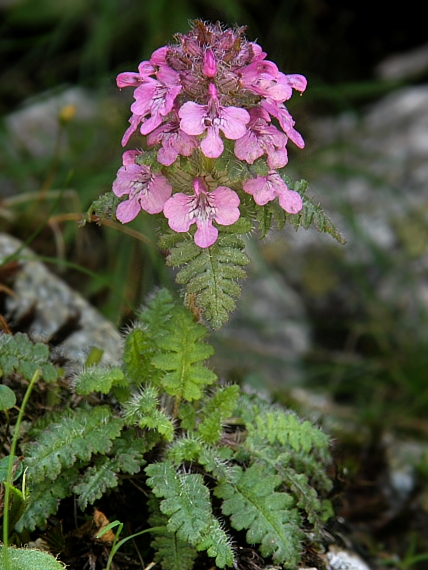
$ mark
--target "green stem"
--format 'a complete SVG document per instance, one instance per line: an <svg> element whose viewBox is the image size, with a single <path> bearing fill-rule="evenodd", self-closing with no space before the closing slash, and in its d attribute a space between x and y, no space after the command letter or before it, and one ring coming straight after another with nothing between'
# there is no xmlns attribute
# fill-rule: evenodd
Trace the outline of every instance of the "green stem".
<svg viewBox="0 0 428 570"><path fill-rule="evenodd" d="M5 487L4 509L3 522L3 554L4 570L9 570L8 547L9 528L8 530L9 517L10 486L13 484L12 477L13 466L20 428L26 406L28 402L31 392L40 375L40 370L37 369L32 378L24 396L18 416L13 435L10 451L6 481L8 483Z"/></svg>
<svg viewBox="0 0 428 570"><path fill-rule="evenodd" d="M99 538L109 529L119 525L119 529L117 533L111 549L108 561L105 570L110 570L114 555L124 543L140 535L150 532L163 532L167 529L163 526L149 528L129 536L117 542L123 527L123 523L119 523L119 521L115 521L105 527L96 537Z"/></svg>

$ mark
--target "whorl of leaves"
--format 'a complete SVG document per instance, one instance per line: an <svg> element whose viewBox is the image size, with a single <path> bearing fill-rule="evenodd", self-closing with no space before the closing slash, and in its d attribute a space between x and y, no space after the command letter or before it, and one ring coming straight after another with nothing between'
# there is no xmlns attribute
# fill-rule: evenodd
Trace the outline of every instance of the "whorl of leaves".
<svg viewBox="0 0 428 570"><path fill-rule="evenodd" d="M195 245L193 238L194 229L186 234L179 234L167 230L161 237L159 241L160 248L169 251L166 260L168 265L175 267L181 267L176 276L177 283L185 285L187 294L195 296L197 307L203 311L203 315L214 329L218 329L227 322L229 315L236 307L236 301L240 294L241 289L238 280L245 278L246 274L243 268L250 261L247 255L243 252L245 245L241 236L252 230L252 223L241 217L236 223L230 226L218 226L219 236L217 240L211 247L202 249Z"/></svg>

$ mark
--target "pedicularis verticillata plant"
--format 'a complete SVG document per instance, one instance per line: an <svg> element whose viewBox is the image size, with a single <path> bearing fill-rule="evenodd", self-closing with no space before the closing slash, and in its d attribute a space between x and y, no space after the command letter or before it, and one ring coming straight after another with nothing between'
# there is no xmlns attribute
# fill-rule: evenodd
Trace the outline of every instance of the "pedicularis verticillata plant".
<svg viewBox="0 0 428 570"><path fill-rule="evenodd" d="M293 184L284 171L288 161L287 145L290 140L301 149L305 145L302 136L294 129L294 122L284 103L291 98L294 90L304 92L307 82L302 75L281 73L258 44L245 40L244 28L224 29L220 24L210 25L197 20L188 35L177 34L176 43L157 49L148 61L141 62L137 71L118 74L117 83L120 88L134 88L134 101L131 106L130 125L123 136L122 145L127 145L132 134L140 132L139 150L126 150L123 155L123 163L113 184L113 194L106 195L91 206L90 212L102 215L114 211L118 220L127 224L141 212L158 216L161 230L160 247L168 251L167 264L184 267L177 273L177 281L186 286L187 292L196 297L196 304L213 327L218 328L226 322L240 291L237 280L246 276L243 268L248 262L241 236L258 227L261 237L265 236L274 220L280 229L288 221L297 228L301 225L306 228L313 222L320 231L328 232L341 242L340 235L319 207L305 195L307 184L303 181Z"/></svg>
<svg viewBox="0 0 428 570"><path fill-rule="evenodd" d="M306 182L293 183L285 174L288 139L302 149L304 143L285 105L294 90L305 91L307 81L300 75L284 75L258 45L245 39L242 28L229 29L196 21L188 35L177 35L176 43L160 48L134 72L120 73L117 86L135 88L130 125L122 140L124 146L138 129L140 150L126 150L112 191L92 204L89 214L115 217L125 224L141 214L158 216L161 248L167 251L167 264L180 267L176 281L186 286L186 299L197 304L191 312L163 288L155 294L124 336L123 360L115 367L90 366L74 374L72 382L58 381L65 370L52 366L46 345L33 345L25 335L0 337L0 370L7 385L19 378L35 385L38 375L62 394L62 408L49 412L27 429L27 441L20 444L30 494L17 491L11 477L13 456L9 462L6 486L15 498L10 517L14 525L3 527L6 557L9 538L45 526L61 500L73 494L82 511L120 485L124 479L137 478L141 504L132 505L141 515L136 534L151 532L154 559L166 570L191 570L202 550L215 560L216 567L245 568L240 544L257 545L263 557L292 570L297 567L306 546L322 542L324 521L332 514L327 497L332 485L326 473L330 463L329 438L308 421L302 421L293 413L242 392L237 385L221 385L206 361L214 351L205 340L207 322L216 329L226 322L240 291L237 281L246 276L243 268L249 261L242 236L256 228L263 238L274 221L280 229L287 222L307 228L312 224L341 241L341 236L321 210L306 195ZM7 412L14 406L14 395L6 388L0 395L0 410Z"/></svg>

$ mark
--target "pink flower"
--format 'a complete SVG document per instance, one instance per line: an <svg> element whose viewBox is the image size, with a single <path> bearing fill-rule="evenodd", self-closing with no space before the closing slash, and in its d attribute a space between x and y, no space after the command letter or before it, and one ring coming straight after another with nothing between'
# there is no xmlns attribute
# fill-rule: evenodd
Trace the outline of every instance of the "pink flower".
<svg viewBox="0 0 428 570"><path fill-rule="evenodd" d="M288 156L286 148L287 141L287 137L275 127L267 123L270 122L270 116L265 110L259 107L249 109L251 119L247 127L247 131L245 135L236 141L234 151L237 158L251 164L265 153L268 157L267 161L270 169L281 168L287 164L288 160Z"/></svg>
<svg viewBox="0 0 428 570"><path fill-rule="evenodd" d="M177 232L187 232L192 224L196 222L197 228L194 238L195 244L202 248L207 248L214 244L218 236L218 230L213 225L213 220L222 225L227 226L232 224L238 220L240 215L239 206L240 201L238 195L229 188L221 186L212 191L209 190L204 178L200 177L193 180L194 195L190 196L182 193L175 193L164 205L164 214L168 220L169 227Z"/></svg>
<svg viewBox="0 0 428 570"><path fill-rule="evenodd" d="M300 91L305 91L307 82L305 77L300 75L287 75L278 71L277 67L273 62L261 60L257 60L237 71L241 77L241 82L244 87L253 92L267 99L281 103L291 98L293 88Z"/></svg>
<svg viewBox="0 0 428 570"><path fill-rule="evenodd" d="M178 117L175 118L161 125L148 135L147 140L148 146L152 146L161 142L162 146L159 150L157 156L158 161L165 166L169 166L176 160L178 155L189 156L199 145L197 138L186 133L180 128Z"/></svg>
<svg viewBox="0 0 428 570"><path fill-rule="evenodd" d="M132 114L142 117L142 124L139 131L144 135L149 133L159 126L167 114L172 110L175 99L180 92L182 88L178 83L178 74L171 69L167 74L171 83L167 84L150 78L146 83L141 84L134 92L135 101L131 106ZM149 114L151 118L145 119ZM177 84L172 83L176 80Z"/></svg>
<svg viewBox="0 0 428 570"><path fill-rule="evenodd" d="M217 90L214 84L210 83L209 88L209 100L207 105L200 105L191 101L186 102L179 110L179 115L181 119L180 125L182 130L190 135L200 135L206 130L207 134L201 143L201 149L205 156L212 158L216 158L220 156L224 149L224 144L219 133L220 129L228 139L235 140L240 138L246 133L246 126L250 119L249 113L244 109L231 106L227 107L221 106L217 95Z"/></svg>
<svg viewBox="0 0 428 570"><path fill-rule="evenodd" d="M300 194L294 191L290 190L277 172L273 170L266 176L258 176L254 179L249 179L243 182L243 189L249 194L253 195L255 201L258 205L262 206L278 197L280 205L287 213L294 214L298 213L302 208L303 204Z"/></svg>
<svg viewBox="0 0 428 570"><path fill-rule="evenodd" d="M148 80L150 76L155 74L157 70L157 66L166 66L166 56L168 48L165 46L156 50L153 53L149 61L144 61L139 64L138 69L138 73L126 72L119 74L116 79L117 84L119 88L123 88L131 86L137 87L142 83Z"/></svg>
<svg viewBox="0 0 428 570"><path fill-rule="evenodd" d="M117 219L124 223L130 222L137 216L141 209L146 211L151 214L160 213L163 209L165 203L171 195L172 188L167 179L162 175L157 173L153 173L148 166L136 164L134 159L141 153L138 151L128 151L123 154L123 165L119 170L116 178L113 184L113 191L119 198L127 194L129 198L119 204L116 213Z"/></svg>
<svg viewBox="0 0 428 570"><path fill-rule="evenodd" d="M281 127L290 140L291 140L300 148L304 148L305 144L303 139L299 132L294 129L294 125L295 123L290 114L285 106L274 101L262 100L260 104L262 108L266 110L271 115L278 119Z"/></svg>

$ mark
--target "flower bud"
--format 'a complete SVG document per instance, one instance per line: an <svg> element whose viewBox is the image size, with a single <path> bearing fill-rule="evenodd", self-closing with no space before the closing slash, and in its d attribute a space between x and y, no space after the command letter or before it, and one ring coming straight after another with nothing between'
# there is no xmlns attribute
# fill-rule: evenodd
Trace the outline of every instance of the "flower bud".
<svg viewBox="0 0 428 570"><path fill-rule="evenodd" d="M209 78L213 78L217 72L217 66L214 54L212 49L208 48L204 54L203 70L202 70L204 75Z"/></svg>

